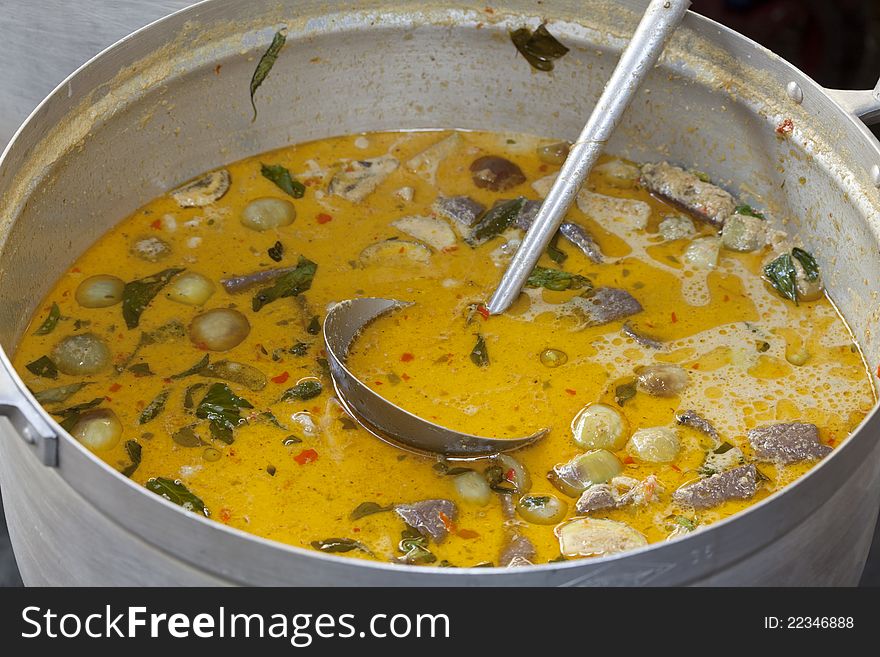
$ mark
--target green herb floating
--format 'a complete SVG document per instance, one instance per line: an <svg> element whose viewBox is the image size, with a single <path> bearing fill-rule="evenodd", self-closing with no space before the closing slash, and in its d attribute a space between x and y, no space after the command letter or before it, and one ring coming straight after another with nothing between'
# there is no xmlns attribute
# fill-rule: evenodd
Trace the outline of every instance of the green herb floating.
<svg viewBox="0 0 880 657"><path fill-rule="evenodd" d="M534 32L525 27L512 32L510 36L513 43L518 50L533 68L545 72L553 70L555 61L569 52L568 48L561 43L547 30L546 25L542 23Z"/></svg>
<svg viewBox="0 0 880 657"><path fill-rule="evenodd" d="M255 70L250 83L250 97L253 110L253 115L252 122L255 122L257 117L257 110L254 97L257 90L262 84L273 67L282 48L286 41L286 30L283 29L276 32L269 47L260 59Z"/></svg>

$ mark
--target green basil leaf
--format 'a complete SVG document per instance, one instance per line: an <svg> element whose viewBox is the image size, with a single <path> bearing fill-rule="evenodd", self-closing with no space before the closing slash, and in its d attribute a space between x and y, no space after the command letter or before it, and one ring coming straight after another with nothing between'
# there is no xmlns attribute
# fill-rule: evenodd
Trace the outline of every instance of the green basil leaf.
<svg viewBox="0 0 880 657"><path fill-rule="evenodd" d="M628 382L618 385L615 389L615 400L618 405L622 406L636 395L636 385L635 381Z"/></svg>
<svg viewBox="0 0 880 657"><path fill-rule="evenodd" d="M184 397L184 408L187 410L192 410L195 406L194 395L199 389L207 387L207 383L198 383L191 385L186 389Z"/></svg>
<svg viewBox="0 0 880 657"><path fill-rule="evenodd" d="M81 382L53 388L33 393L35 398L40 404L60 403L65 401L70 397L86 386L91 385L91 382Z"/></svg>
<svg viewBox="0 0 880 657"><path fill-rule="evenodd" d="M312 335L316 335L320 333L322 327L320 319L318 316L313 316L310 321L307 327L307 332Z"/></svg>
<svg viewBox="0 0 880 657"><path fill-rule="evenodd" d="M572 289L592 288L592 282L586 277L561 270L536 266L527 280L526 285L533 288L542 287L550 290L561 291Z"/></svg>
<svg viewBox="0 0 880 657"><path fill-rule="evenodd" d="M790 254L782 254L764 267L763 272L765 278L778 293L785 298L795 302L797 305L797 294L796 279L797 273Z"/></svg>
<svg viewBox="0 0 880 657"><path fill-rule="evenodd" d="M54 362L47 356L41 356L41 357L29 363L25 366L29 371L35 375L43 378L56 379L58 375L58 370Z"/></svg>
<svg viewBox="0 0 880 657"><path fill-rule="evenodd" d="M283 245L280 241L276 241L274 245L267 250L268 256L275 262L280 262L283 257L284 249Z"/></svg>
<svg viewBox="0 0 880 657"><path fill-rule="evenodd" d="M292 400L305 401L316 397L320 395L323 388L319 380L307 379L298 383L284 392L281 397L281 401L288 401Z"/></svg>
<svg viewBox="0 0 880 657"><path fill-rule="evenodd" d="M526 201L523 196L505 201L497 201L482 217L465 240L472 247L476 247L503 232L514 222L521 211Z"/></svg>
<svg viewBox="0 0 880 657"><path fill-rule="evenodd" d="M163 497L173 503L183 507L187 510L196 513L200 513L206 517L210 517L210 512L201 499L190 491L182 482L162 477L156 477L150 479L146 482L145 487L152 492Z"/></svg>
<svg viewBox="0 0 880 657"><path fill-rule="evenodd" d="M551 71L554 67L554 61L568 53L569 49L558 41L547 29L545 24L541 24L533 33L527 28L521 28L511 33L510 37L515 46L533 68L542 71Z"/></svg>
<svg viewBox="0 0 880 657"><path fill-rule="evenodd" d="M177 374L171 375L169 378L176 380L188 377L199 373L208 366L210 358L211 357L207 354L195 364L189 368Z"/></svg>
<svg viewBox="0 0 880 657"><path fill-rule="evenodd" d="M349 538L330 538L311 542L311 546L317 550L328 553L342 553L354 550L358 550L371 555L373 554L364 544Z"/></svg>
<svg viewBox="0 0 880 657"><path fill-rule="evenodd" d="M765 219L764 214L756 210L751 206L747 204L740 204L735 207L734 212L736 214L755 217L761 219Z"/></svg>
<svg viewBox="0 0 880 657"><path fill-rule="evenodd" d="M52 333L55 329L61 316L60 313L60 309L57 303L53 303L49 313L47 317L37 330L32 335L46 335Z"/></svg>
<svg viewBox="0 0 880 657"><path fill-rule="evenodd" d="M140 363L132 365L128 369L128 371L134 374L136 377L153 376L155 373L151 371L150 367L148 363Z"/></svg>
<svg viewBox="0 0 880 657"><path fill-rule="evenodd" d="M154 298L167 284L173 277L184 270L183 268L170 268L153 275L127 283L123 290L122 311L124 319L128 328L132 329L137 327L142 313Z"/></svg>
<svg viewBox="0 0 880 657"><path fill-rule="evenodd" d="M157 395L143 411L139 417L139 424L143 425L151 421L160 415L164 411L166 403L171 391L169 389L165 389Z"/></svg>
<svg viewBox="0 0 880 657"><path fill-rule="evenodd" d="M197 425L189 425L191 426L184 427L172 433L172 440L177 444L189 448L197 447L203 444L202 441L195 432L194 427Z"/></svg>
<svg viewBox="0 0 880 657"><path fill-rule="evenodd" d="M80 414L85 411L90 410L101 404L106 399L103 397L99 397L90 401L78 404L61 410L51 411L52 414L64 417L67 417L76 414Z"/></svg>
<svg viewBox="0 0 880 657"><path fill-rule="evenodd" d="M382 506L375 502L363 502L354 509L349 516L350 520L358 520L367 516L393 510L394 505Z"/></svg>
<svg viewBox="0 0 880 657"><path fill-rule="evenodd" d="M814 281L818 279L820 275L818 264L814 257L808 252L795 246L791 252L792 256L799 261L803 268L808 281Z"/></svg>
<svg viewBox="0 0 880 657"><path fill-rule="evenodd" d="M126 452L130 459L131 463L120 472L127 477L131 477L140 465L142 458L142 446L137 442L133 440L127 440L124 446Z"/></svg>
<svg viewBox="0 0 880 657"><path fill-rule="evenodd" d="M288 169L281 165L267 165L261 163L261 174L282 190L294 198L302 198L305 192L305 188L304 184L293 179ZM278 253L278 259L273 258L276 262L281 260L280 256L283 251L283 247ZM276 246L281 243L276 243Z"/></svg>
<svg viewBox="0 0 880 657"><path fill-rule="evenodd" d="M246 400L234 394L226 384L220 383L214 383L196 408L196 417L209 420L212 436L228 444L233 443L233 430L242 424L246 424L247 420L240 415L240 410L253 408L252 404Z"/></svg>
<svg viewBox="0 0 880 657"><path fill-rule="evenodd" d="M556 233L549 243L546 251L549 258L554 262L561 265L568 258L567 254L558 247L559 233Z"/></svg>
<svg viewBox="0 0 880 657"><path fill-rule="evenodd" d="M250 97L253 110L253 114L252 123L257 119L257 110L254 97L255 93L265 80L275 63L280 52L286 41L286 30L280 30L276 32L270 45L260 59L255 70L250 83Z"/></svg>
<svg viewBox="0 0 880 657"><path fill-rule="evenodd" d="M281 298L296 296L309 289L317 269L317 264L300 255L297 267L277 277L272 286L262 289L253 297L252 304L253 311L256 312L266 305Z"/></svg>
<svg viewBox="0 0 880 657"><path fill-rule="evenodd" d="M476 343L470 354L470 358L473 363L479 367L483 367L488 366L490 362L487 348L483 336L478 334Z"/></svg>
<svg viewBox="0 0 880 657"><path fill-rule="evenodd" d="M289 352L296 356L303 356L307 353L309 346L307 343L299 342L290 348Z"/></svg>

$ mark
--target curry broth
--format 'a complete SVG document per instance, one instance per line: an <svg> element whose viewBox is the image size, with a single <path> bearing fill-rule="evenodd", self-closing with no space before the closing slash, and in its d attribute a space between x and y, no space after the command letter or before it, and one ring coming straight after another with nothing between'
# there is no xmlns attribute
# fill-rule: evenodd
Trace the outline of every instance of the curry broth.
<svg viewBox="0 0 880 657"><path fill-rule="evenodd" d="M362 263L363 249L388 238L411 239L389 224L407 215L429 215L437 194L470 196L488 207L499 198L540 197L528 184L556 170L536 157L538 138L463 131L460 145L438 165L433 183L401 166L359 204L325 192L339 161L392 155L403 163L450 133L394 132L335 138L293 146L229 165L232 184L223 198L206 207L182 208L170 195L155 199L106 234L61 277L39 308L14 360L28 387L36 391L82 381L91 382L62 403L46 404L50 412L102 397L100 407L113 409L125 427L121 441L97 455L121 471L132 462L125 441L138 442L143 458L131 478L142 485L155 476L179 480L205 503L213 520L302 548L334 536L360 541L378 560L398 560L403 521L390 511L352 520L351 511L367 500L383 506L434 498L454 499L460 512L448 539L428 547L440 563L462 566L497 561L507 532L498 495L483 507L460 500L452 477L437 472L435 459L400 451L357 428L332 397L332 385L321 365L322 343L312 321L332 302L363 295L412 300L416 305L375 321L355 343L348 365L384 397L438 423L485 436L519 436L547 426L551 431L540 443L513 454L531 474L533 495L557 495L568 503L567 517L575 516L574 500L559 494L544 474L584 450L573 443L569 423L584 405L600 401L621 411L630 433L641 427L674 426L674 412L691 407L712 419L723 438L752 456L745 432L761 423L799 419L817 424L823 443L837 446L871 409L875 392L851 335L827 298L798 305L780 299L759 277L767 254L723 251L717 268L705 275L684 269L681 256L689 240L664 241L656 234L662 217L681 213L638 186L627 186L594 172L587 187L600 194L646 202L651 208L642 258L622 235L574 208L569 215L592 233L608 261L597 265L563 241L558 245L568 257L561 266L544 257L541 264L584 275L596 286L629 289L645 308L631 323L669 346L661 351L647 349L621 333L621 321L582 329L552 311L576 293L534 289L507 315L485 319L468 307L489 297L504 268L492 258L503 237L473 249L464 243L431 254L429 264L389 258L380 265ZM751 501L730 501L705 511L683 510L670 496L681 485L694 479L712 441L693 428L676 427L682 450L672 463L643 463L619 449L625 475L639 480L654 473L664 489L654 503L589 514L625 522L655 543L675 532L677 516L698 527L730 515L804 473L813 463L759 467L769 480ZM109 274L131 282L172 266L196 271L215 283L214 293L202 308L175 303L160 292L145 309L136 330L128 330L118 307L83 308L74 300L77 287L90 275ZM230 389L253 405L230 445L214 439L184 403L190 385L217 383L200 375L172 379L207 355L257 367L269 380L259 392L229 382ZM237 308L252 326L244 341L223 354L205 351L186 337L137 347L142 335L176 319L187 326L197 314L211 308ZM251 310L253 290L232 294L218 282L233 275L294 264L301 254L319 265L309 291ZM53 380L36 376L25 366L50 352L63 336L89 332L106 341L116 366L87 377L60 374ZM633 368L655 362L677 363L687 370L690 384L680 396L658 397L640 393L618 404L616 387L632 379ZM468 167L476 156L500 154L519 164L528 181L503 195L475 187ZM245 204L258 197L288 198L297 209L294 223L259 233L238 221ZM560 550L553 526L522 523L518 530L535 545L535 563L558 558ZM307 186L303 198L291 199L261 173L261 163L282 165ZM172 250L161 262L147 262L131 252L132 243L146 236L160 237ZM324 391L306 401L279 401L283 392L305 377L319 377ZM683 294L682 280L701 277L707 298L698 306ZM469 357L477 333L484 337L490 365L477 368ZM551 370L538 357L547 347L564 351L569 361ZM164 391L171 391L156 419L139 423L145 408ZM188 448L172 440L173 433L190 426L202 443ZM61 318L50 334L33 334L57 303ZM277 265L266 254L279 241L284 254ZM802 366L789 362L793 352L810 355ZM307 345L303 356L289 352L297 342ZM261 414L271 410L283 429ZM372 558L357 548L346 555ZM411 187L412 199L395 192ZM189 392L197 401L207 388ZM715 232L698 223L702 235Z"/></svg>

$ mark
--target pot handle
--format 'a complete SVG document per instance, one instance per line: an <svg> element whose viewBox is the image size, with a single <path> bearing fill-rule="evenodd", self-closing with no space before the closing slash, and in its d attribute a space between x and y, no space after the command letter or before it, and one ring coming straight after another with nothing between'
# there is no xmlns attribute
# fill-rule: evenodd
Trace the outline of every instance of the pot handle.
<svg viewBox="0 0 880 657"><path fill-rule="evenodd" d="M847 111L859 118L869 126L880 122L880 79L873 90L848 90L826 89L827 94Z"/></svg>
<svg viewBox="0 0 880 657"><path fill-rule="evenodd" d="M50 467L58 467L58 436L44 416L44 412L39 404L15 372L4 350L0 347L0 415L8 418L18 433L37 455L43 464Z"/></svg>

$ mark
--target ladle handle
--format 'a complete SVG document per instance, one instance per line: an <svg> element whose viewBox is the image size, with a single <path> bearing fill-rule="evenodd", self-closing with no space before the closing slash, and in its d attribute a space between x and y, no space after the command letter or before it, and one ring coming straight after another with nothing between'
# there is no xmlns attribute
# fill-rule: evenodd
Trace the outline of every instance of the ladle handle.
<svg viewBox="0 0 880 657"><path fill-rule="evenodd" d="M507 310L516 299L537 262L561 224L565 215L575 199L581 185L586 178L647 74L657 61L667 41L684 16L690 4L690 0L652 0L617 65L582 132L572 148L530 229L526 234L487 306L489 314L500 314Z"/></svg>

